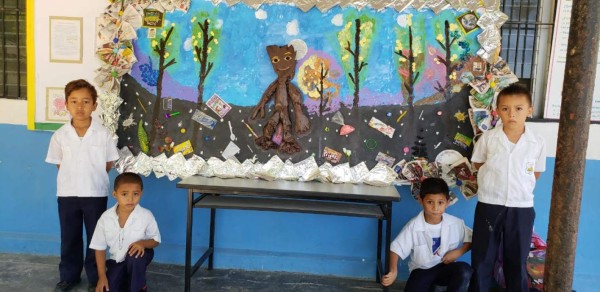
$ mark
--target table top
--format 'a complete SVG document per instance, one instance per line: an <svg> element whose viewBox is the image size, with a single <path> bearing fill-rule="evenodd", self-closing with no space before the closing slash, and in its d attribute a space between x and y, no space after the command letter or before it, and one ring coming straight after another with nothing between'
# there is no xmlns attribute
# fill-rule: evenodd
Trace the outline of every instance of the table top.
<svg viewBox="0 0 600 292"><path fill-rule="evenodd" d="M323 183L315 181L305 182L277 180L273 181L258 180L237 178L228 179L224 179L213 177L191 176L177 183L177 188L182 188L191 189L195 192L210 194L262 195L291 198L320 199L343 200L351 200L385 202L400 201L400 195L396 187L392 186L379 187L362 184L343 184Z"/></svg>

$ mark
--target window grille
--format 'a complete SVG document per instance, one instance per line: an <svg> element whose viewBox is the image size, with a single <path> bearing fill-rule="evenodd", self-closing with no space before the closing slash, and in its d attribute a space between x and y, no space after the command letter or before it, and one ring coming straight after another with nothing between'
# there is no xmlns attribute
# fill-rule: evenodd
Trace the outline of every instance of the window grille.
<svg viewBox="0 0 600 292"><path fill-rule="evenodd" d="M27 86L26 69L26 41L25 43L26 19L25 0L0 0L0 97L4 98L23 99L27 99L26 84Z"/></svg>
<svg viewBox="0 0 600 292"><path fill-rule="evenodd" d="M535 107L544 108L540 106L544 101L544 91L538 82L545 84L546 73L548 64L547 60L551 51L544 49L542 53L538 46L548 44L551 37L554 24L553 15L544 14L542 8L550 12L550 7L554 4L555 0L502 0L500 9L508 16L508 20L504 24L501 31L502 39L502 49L500 55L510 66L513 71L521 81L518 82L530 89L534 100ZM533 116L542 116L539 112ZM540 53L545 56L539 56Z"/></svg>

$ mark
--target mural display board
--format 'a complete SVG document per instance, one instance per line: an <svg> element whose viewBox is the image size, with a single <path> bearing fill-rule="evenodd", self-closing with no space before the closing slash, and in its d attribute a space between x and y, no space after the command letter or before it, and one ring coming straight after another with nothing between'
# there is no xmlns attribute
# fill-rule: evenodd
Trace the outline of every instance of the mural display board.
<svg viewBox="0 0 600 292"><path fill-rule="evenodd" d="M283 1L277 4L258 1L113 1L96 21L96 55L103 62L94 81L101 89L100 103L105 110L101 118L106 126L115 133L122 156L117 169L173 178L193 174L235 177L243 167L258 170L247 176L269 179L293 179L359 183L375 169L384 171L377 178L392 172L392 180L378 183L391 183L394 179L415 185L426 176L446 176L451 184L457 183L468 198L476 192L475 178L467 159L479 134L492 128L497 120L493 106L496 92L517 80L499 54L500 38L499 29L507 17L499 11L497 1L379 1L367 7L362 1L342 4L337 1ZM349 179L322 179L324 166L348 175ZM298 175L300 165L309 161L317 176ZM296 176L282 177L284 162ZM266 178L260 172L273 174Z"/></svg>

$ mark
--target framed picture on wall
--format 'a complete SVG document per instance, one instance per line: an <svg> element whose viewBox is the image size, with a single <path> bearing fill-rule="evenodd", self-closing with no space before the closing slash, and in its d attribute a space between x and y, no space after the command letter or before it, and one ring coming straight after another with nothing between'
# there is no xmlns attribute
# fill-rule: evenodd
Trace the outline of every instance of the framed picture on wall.
<svg viewBox="0 0 600 292"><path fill-rule="evenodd" d="M477 14L471 11L457 17L457 21L459 25L463 30L466 34L467 34L473 31L478 28L477 22L478 18Z"/></svg>
<svg viewBox="0 0 600 292"><path fill-rule="evenodd" d="M83 32L82 17L69 17L49 16L50 56L50 62L59 63L82 63L82 52L83 42L82 38Z"/></svg>
<svg viewBox="0 0 600 292"><path fill-rule="evenodd" d="M64 92L64 88L58 87L46 87L46 120L53 122L68 122L70 119L66 106L66 104Z"/></svg>

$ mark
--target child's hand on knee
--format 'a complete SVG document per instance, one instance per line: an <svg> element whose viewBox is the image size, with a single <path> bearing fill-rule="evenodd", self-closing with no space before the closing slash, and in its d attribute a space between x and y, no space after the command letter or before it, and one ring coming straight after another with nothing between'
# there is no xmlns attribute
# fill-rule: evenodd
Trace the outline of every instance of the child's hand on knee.
<svg viewBox="0 0 600 292"><path fill-rule="evenodd" d="M462 254L460 251L456 250L453 250L448 252L443 256L442 261L444 264L448 264L456 261Z"/></svg>
<svg viewBox="0 0 600 292"><path fill-rule="evenodd" d="M397 271L390 271L389 273L383 276L382 280L382 284L385 286L390 286L395 280L397 276Z"/></svg>
<svg viewBox="0 0 600 292"><path fill-rule="evenodd" d="M143 245L138 242L135 242L130 245L128 250L128 254L133 257L141 257L144 255L145 249Z"/></svg>

